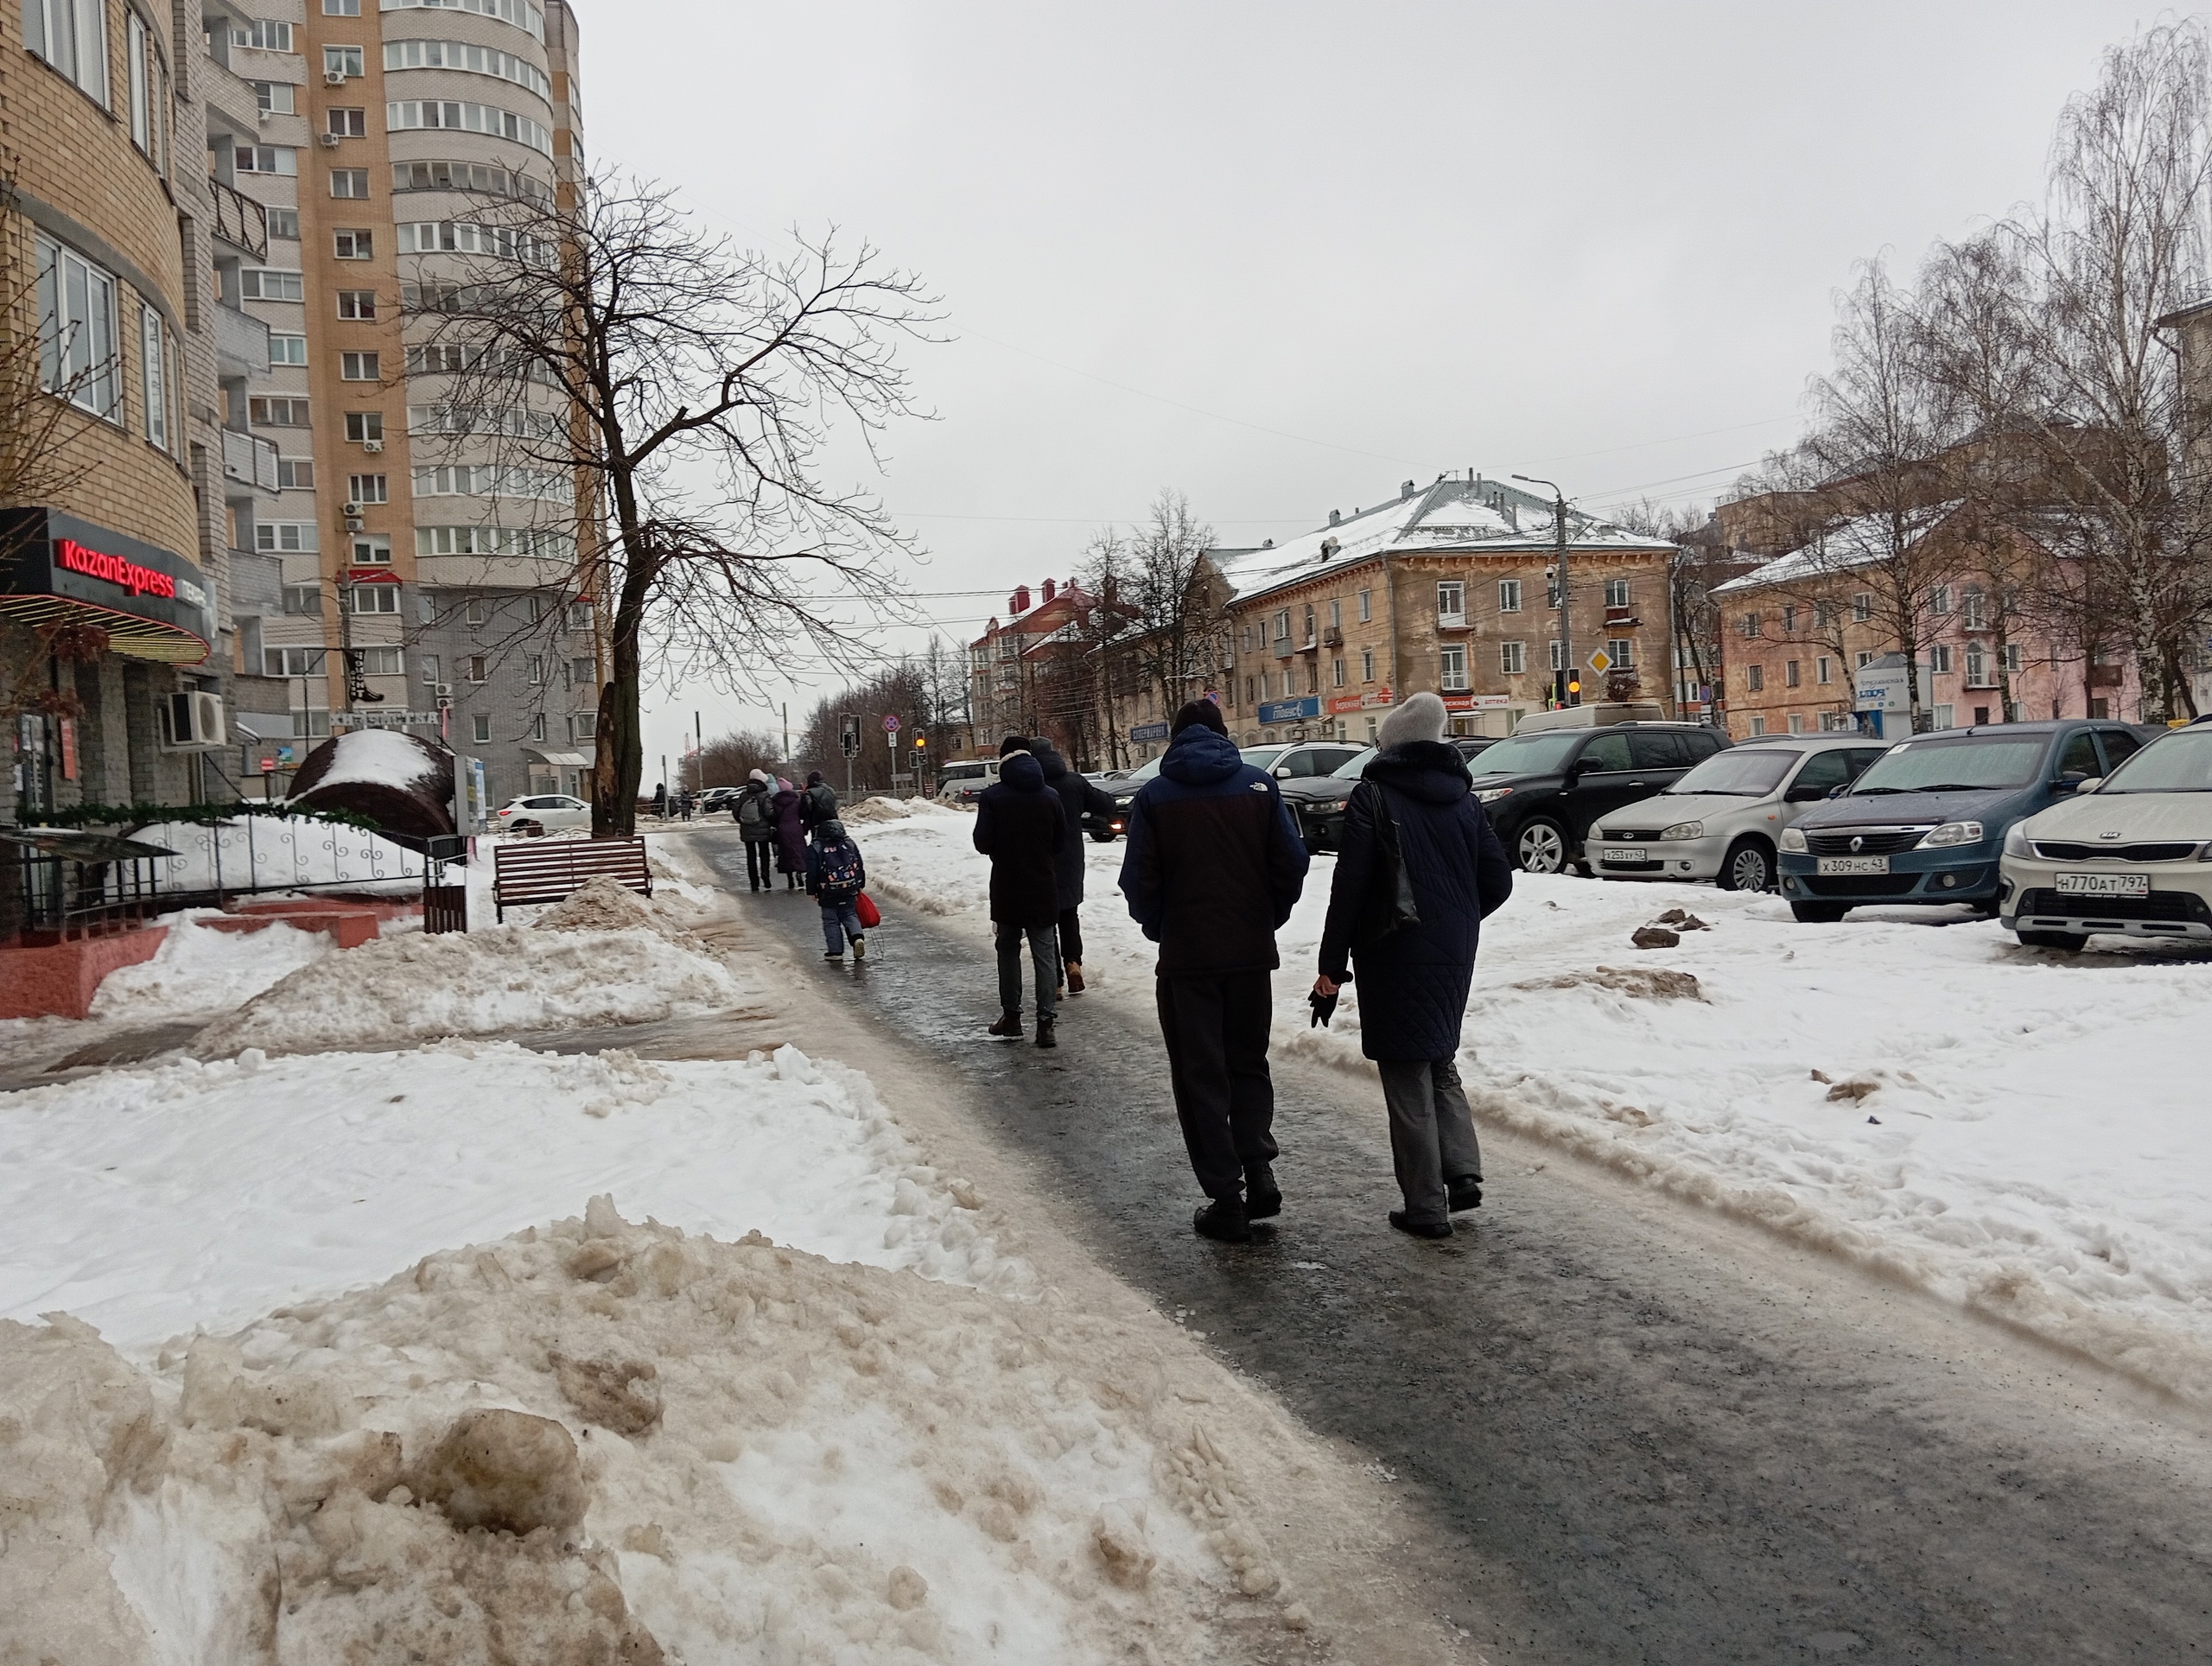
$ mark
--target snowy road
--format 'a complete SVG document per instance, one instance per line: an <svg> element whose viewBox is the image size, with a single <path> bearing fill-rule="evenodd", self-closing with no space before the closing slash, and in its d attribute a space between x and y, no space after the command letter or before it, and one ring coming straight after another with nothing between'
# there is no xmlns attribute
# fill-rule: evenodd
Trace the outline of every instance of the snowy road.
<svg viewBox="0 0 2212 1666"><path fill-rule="evenodd" d="M1286 1214L1268 1241L1241 1252L1202 1243L1187 1229L1193 1192L1166 1097L1158 1035L1133 1007L1093 998L1071 1003L1056 1056L982 1039L992 1008L987 947L963 920L926 925L901 909L865 968L815 970L820 996L861 1020L918 1083L950 1078L980 1131L1026 1163L1067 1227L1120 1275L1270 1389L1318 1433L1354 1446L1404 1491L1408 1540L1392 1552L1421 1600L1500 1662L2195 1660L2208 1657L2205 1597L2212 1575L2212 1439L2129 1385L1780 1239L1618 1180L1545 1146L1485 1128L1491 1194L1478 1230L1441 1247L1411 1243L1382 1228L1390 1173L1376 1094L1339 1069L1278 1064ZM741 910L818 968L816 911L801 898L745 895L735 837L702 830L693 847L737 884Z"/></svg>

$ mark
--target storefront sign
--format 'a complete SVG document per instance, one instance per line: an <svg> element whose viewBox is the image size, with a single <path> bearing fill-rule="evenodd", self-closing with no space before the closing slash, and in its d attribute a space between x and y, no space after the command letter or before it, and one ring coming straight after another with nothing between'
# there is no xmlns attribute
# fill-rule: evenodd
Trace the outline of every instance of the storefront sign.
<svg viewBox="0 0 2212 1666"><path fill-rule="evenodd" d="M0 512L0 613L28 625L85 624L106 632L110 651L125 656L188 665L206 660L215 630L209 588L196 566L183 556L55 510L32 507Z"/></svg>
<svg viewBox="0 0 2212 1666"><path fill-rule="evenodd" d="M1501 694L1448 694L1442 696L1446 710L1453 712L1465 712L1479 709L1503 709L1511 705L1511 696Z"/></svg>
<svg viewBox="0 0 2212 1666"><path fill-rule="evenodd" d="M444 715L437 710L392 709L356 709L333 710L328 717L333 730L439 726Z"/></svg>
<svg viewBox="0 0 2212 1666"><path fill-rule="evenodd" d="M1294 722L1320 715L1320 698L1317 694L1291 699L1261 703L1258 708L1258 722L1268 725Z"/></svg>
<svg viewBox="0 0 2212 1666"><path fill-rule="evenodd" d="M1390 707L1394 703L1394 691L1388 686L1363 694L1361 701L1362 709L1371 709Z"/></svg>
<svg viewBox="0 0 2212 1666"><path fill-rule="evenodd" d="M1332 715L1357 712L1363 709L1363 696L1357 694L1351 694L1331 696L1328 700L1325 709Z"/></svg>
<svg viewBox="0 0 2212 1666"><path fill-rule="evenodd" d="M133 597L146 594L173 600L178 593L175 576L143 566L127 557L99 552L70 538L58 538L53 544L54 563L68 571L83 574L127 590Z"/></svg>

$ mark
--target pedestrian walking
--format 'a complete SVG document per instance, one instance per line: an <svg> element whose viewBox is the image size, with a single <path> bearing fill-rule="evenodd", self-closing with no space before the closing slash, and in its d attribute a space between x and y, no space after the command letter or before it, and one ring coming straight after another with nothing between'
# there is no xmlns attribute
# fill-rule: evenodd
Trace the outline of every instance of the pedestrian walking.
<svg viewBox="0 0 2212 1666"><path fill-rule="evenodd" d="M974 847L990 858L989 906L995 932L1001 1016L988 1033L1013 1039L1022 1034L1021 953L1027 942L1035 986L1036 1046L1055 1047L1058 966L1057 936L1059 894L1057 864L1065 815L1058 796L1047 790L1039 759L1026 749L1003 749L1000 779L979 797Z"/></svg>
<svg viewBox="0 0 2212 1666"><path fill-rule="evenodd" d="M778 846L777 868L785 877L785 889L797 890L802 887L806 862L807 835L800 817L800 795L786 782L782 782L771 800Z"/></svg>
<svg viewBox="0 0 2212 1666"><path fill-rule="evenodd" d="M842 962L848 938L856 962L866 958L867 944L856 905L866 881L865 865L861 852L841 821L832 818L816 823L807 855L804 887L819 903L825 943L825 959Z"/></svg>
<svg viewBox="0 0 2212 1666"><path fill-rule="evenodd" d="M1156 996L1177 1110L1195 1177L1210 1200L1193 1218L1200 1235L1230 1243L1249 1239L1249 1221L1279 1214L1282 1197L1274 1175L1273 1091L1267 1059L1272 1003L1270 973L1280 964L1274 936L1300 895L1309 859L1271 775L1243 762L1215 704L1201 699L1178 710L1159 774L1140 792L1130 809L1120 884L1133 919L1159 947Z"/></svg>
<svg viewBox="0 0 2212 1666"><path fill-rule="evenodd" d="M808 774L806 785L800 796L800 816L803 825L810 829L823 822L840 818L840 804L834 789L829 785L821 772L814 771Z"/></svg>
<svg viewBox="0 0 2212 1666"><path fill-rule="evenodd" d="M1071 768L1056 748L1040 740L1034 748L1047 786L1061 799L1065 820L1056 865L1058 890L1058 943L1064 993L1080 994L1084 990L1079 908L1084 899L1085 876L1084 817L1088 814L1111 817L1115 802L1095 784Z"/></svg>
<svg viewBox="0 0 2212 1666"><path fill-rule="evenodd" d="M668 789L664 782L657 784L653 798L653 813L657 818L666 819L668 806Z"/></svg>
<svg viewBox="0 0 2212 1666"><path fill-rule="evenodd" d="M772 859L777 836L772 785L765 771L753 769L732 808L746 851L749 886L753 893L773 887Z"/></svg>
<svg viewBox="0 0 2212 1666"><path fill-rule="evenodd" d="M1459 752L1442 742L1446 710L1438 696L1413 695L1382 722L1377 737L1378 752L1349 798L1313 994L1324 1004L1357 976L1363 1053L1376 1063L1382 1080L1402 1210L1389 1212L1390 1225L1422 1238L1451 1237L1451 1213L1479 1206L1483 1173L1478 1142L1456 1062L1482 920L1508 900L1513 866L1472 792Z"/></svg>

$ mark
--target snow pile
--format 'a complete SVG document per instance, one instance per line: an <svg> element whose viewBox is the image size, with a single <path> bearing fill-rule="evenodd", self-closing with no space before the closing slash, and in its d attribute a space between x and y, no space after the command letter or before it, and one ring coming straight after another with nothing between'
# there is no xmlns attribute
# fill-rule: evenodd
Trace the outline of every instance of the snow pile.
<svg viewBox="0 0 2212 1666"><path fill-rule="evenodd" d="M372 728L351 731L334 737L327 766L315 774L310 784L315 791L347 785L369 785L409 792L450 776L451 767L435 749L403 731Z"/></svg>
<svg viewBox="0 0 2212 1666"><path fill-rule="evenodd" d="M213 929L203 922L226 918L219 911L204 908L162 917L168 932L150 960L112 971L102 982L91 1008L92 1019L151 1022L223 1011L257 995L286 976L336 951L330 935L275 923L250 932Z"/></svg>
<svg viewBox="0 0 2212 1666"><path fill-rule="evenodd" d="M578 1219L426 1259L376 1288L281 1309L228 1339L203 1336L140 1372L77 1320L0 1327L0 1484L12 1523L4 1578L13 1639L28 1658L134 1663L162 1660L899 1661L1195 1659L1210 1654L1203 1621L1224 1609L1301 1625L1234 1473L1207 1435L1185 1371L1124 1327L865 1266L839 1266L752 1236L733 1243L624 1221L603 1195Z"/></svg>
<svg viewBox="0 0 2212 1666"><path fill-rule="evenodd" d="M153 863L159 888L168 893L274 891L297 887L344 885L369 889L420 890L424 861L417 852L372 831L308 817L241 815L215 826L188 823L159 823L137 830L130 836L177 853Z"/></svg>
<svg viewBox="0 0 2212 1666"><path fill-rule="evenodd" d="M647 930L543 932L508 925L462 933L407 936L373 943L303 967L202 1033L193 1046L202 1057L224 1056L250 1046L276 1052L377 1047L447 1036L659 1021L681 1013L709 1011L739 1003L743 990L722 963Z"/></svg>
<svg viewBox="0 0 2212 1666"><path fill-rule="evenodd" d="M848 823L895 823L920 818L960 817L963 811L925 798L902 799L872 798L859 800L841 808L841 818Z"/></svg>
<svg viewBox="0 0 2212 1666"><path fill-rule="evenodd" d="M575 932L650 931L688 947L701 948L696 938L673 922L664 904L652 902L604 875L594 878L562 901L544 907L531 923L535 929Z"/></svg>

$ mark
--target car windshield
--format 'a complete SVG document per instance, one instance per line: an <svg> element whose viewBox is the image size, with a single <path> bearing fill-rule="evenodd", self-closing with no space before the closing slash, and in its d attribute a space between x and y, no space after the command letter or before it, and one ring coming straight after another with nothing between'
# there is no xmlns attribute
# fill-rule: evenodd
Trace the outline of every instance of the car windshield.
<svg viewBox="0 0 2212 1666"><path fill-rule="evenodd" d="M1333 778L1356 779L1362 776L1368 765L1377 754L1379 748L1370 746L1359 752L1332 773Z"/></svg>
<svg viewBox="0 0 2212 1666"><path fill-rule="evenodd" d="M1745 747L1716 753L1691 770L1665 791L1669 795L1706 794L1762 798L1776 790L1802 754L1798 749L1787 747Z"/></svg>
<svg viewBox="0 0 2212 1666"><path fill-rule="evenodd" d="M1469 762L1471 773L1479 776L1540 774L1558 771L1582 737L1582 732L1555 730L1507 738L1487 748Z"/></svg>
<svg viewBox="0 0 2212 1666"><path fill-rule="evenodd" d="M1903 741L1876 760L1853 784L1849 797L1922 792L1974 791L2023 786L2035 780L2048 743L2043 736L2017 738L1993 734Z"/></svg>
<svg viewBox="0 0 2212 1666"><path fill-rule="evenodd" d="M2154 741L2119 766L2099 790L2099 793L2212 792L2212 727L2174 732Z"/></svg>
<svg viewBox="0 0 2212 1666"><path fill-rule="evenodd" d="M1270 768L1277 757L1290 748L1286 745L1268 745L1244 748L1240 751L1240 757L1244 763L1265 770Z"/></svg>

